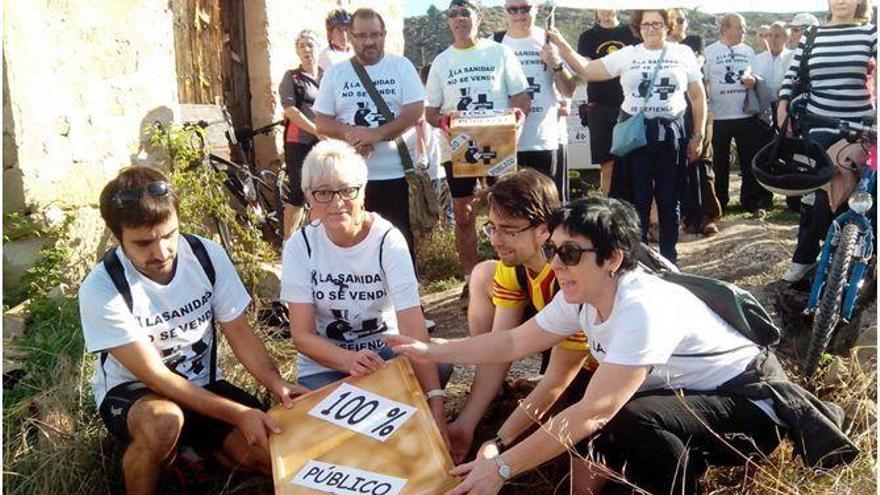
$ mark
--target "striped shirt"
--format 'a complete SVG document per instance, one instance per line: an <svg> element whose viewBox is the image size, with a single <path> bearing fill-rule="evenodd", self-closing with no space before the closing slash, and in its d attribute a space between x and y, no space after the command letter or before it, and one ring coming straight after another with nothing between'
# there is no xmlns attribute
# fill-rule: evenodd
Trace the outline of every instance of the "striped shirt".
<svg viewBox="0 0 880 495"><path fill-rule="evenodd" d="M839 118L859 119L863 117L873 117L874 107L867 84L867 76L876 64L875 59L877 55L877 33L876 26L870 24L857 25L819 26L817 30L813 47L807 61L807 75L809 79L809 97L806 110L812 113ZM780 90L780 99L787 101L792 97L792 85L798 74L806 41L806 35L804 35L795 53Z"/></svg>

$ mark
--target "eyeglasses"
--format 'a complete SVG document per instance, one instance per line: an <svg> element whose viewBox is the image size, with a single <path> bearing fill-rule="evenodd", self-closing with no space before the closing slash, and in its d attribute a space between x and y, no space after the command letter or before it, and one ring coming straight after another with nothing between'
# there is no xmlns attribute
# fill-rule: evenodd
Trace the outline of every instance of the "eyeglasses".
<svg viewBox="0 0 880 495"><path fill-rule="evenodd" d="M446 17L449 18L464 17L468 18L472 16L472 13L469 9L466 8L462 9L449 9L446 13Z"/></svg>
<svg viewBox="0 0 880 495"><path fill-rule="evenodd" d="M160 198L169 195L172 189L170 185L163 181L156 181L144 185L117 192L112 199L115 206L126 206L139 200L144 192L153 197Z"/></svg>
<svg viewBox="0 0 880 495"><path fill-rule="evenodd" d="M516 237L519 234L535 227L534 225L529 225L525 227L521 228L517 230L513 230L501 228L496 227L490 223L485 223L482 227L482 231L486 236L491 238L493 235L497 234L500 236L512 239Z"/></svg>
<svg viewBox="0 0 880 495"><path fill-rule="evenodd" d="M379 31L381 32L357 33L352 32L351 35L352 38L359 41L364 41L368 39L372 40L376 40L381 38L386 35L386 31Z"/></svg>
<svg viewBox="0 0 880 495"><path fill-rule="evenodd" d="M532 9L532 5L521 5L517 6L510 6L506 7L507 14L523 14L530 13Z"/></svg>
<svg viewBox="0 0 880 495"><path fill-rule="evenodd" d="M663 22L656 21L654 22L649 22L641 23L640 26L642 30L655 29L660 29L664 26Z"/></svg>
<svg viewBox="0 0 880 495"><path fill-rule="evenodd" d="M685 17L680 17L676 19L676 23L679 25L683 25L683 24L687 23L687 18Z"/></svg>
<svg viewBox="0 0 880 495"><path fill-rule="evenodd" d="M542 246L542 251L546 260L552 260L554 256L558 255L561 262L566 266L575 266L579 264L584 253L593 252L597 252L596 248L586 248L573 244L564 244L558 247L551 243L547 243Z"/></svg>
<svg viewBox="0 0 880 495"><path fill-rule="evenodd" d="M351 186L335 190L316 190L311 193L316 202L324 204L331 202L336 194L343 200L352 200L357 197L362 186L358 185L359 186Z"/></svg>

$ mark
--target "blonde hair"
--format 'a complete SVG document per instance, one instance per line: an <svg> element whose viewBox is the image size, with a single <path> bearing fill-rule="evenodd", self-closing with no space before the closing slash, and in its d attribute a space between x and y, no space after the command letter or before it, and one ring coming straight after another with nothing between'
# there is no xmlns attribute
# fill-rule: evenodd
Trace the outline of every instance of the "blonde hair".
<svg viewBox="0 0 880 495"><path fill-rule="evenodd" d="M354 185L363 185L367 183L368 172L365 160L353 147L344 141L333 139L329 139L318 142L304 159L302 170L301 185L302 191L311 192L315 186L335 178L347 184Z"/></svg>

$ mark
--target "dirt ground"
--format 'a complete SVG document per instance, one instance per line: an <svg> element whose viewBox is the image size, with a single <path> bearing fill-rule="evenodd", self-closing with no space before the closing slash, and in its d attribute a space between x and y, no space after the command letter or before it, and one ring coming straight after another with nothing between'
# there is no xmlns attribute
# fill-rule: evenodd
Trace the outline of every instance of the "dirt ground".
<svg viewBox="0 0 880 495"><path fill-rule="evenodd" d="M680 268L684 271L726 280L752 292L762 303L786 335L779 350L784 360L797 363L800 355L806 352L806 339L809 332L806 319L799 313L806 301L806 293L792 288L779 279L787 267L796 243L797 226L795 217L774 215L767 219L757 219L742 214L722 219L718 224L720 232L712 237L706 237L682 234L678 246ZM438 326L435 337L448 338L466 337L467 333L466 315L458 299L461 288L456 288L423 297L428 318L434 319ZM503 493L533 493L538 494L567 493L567 485L562 478L565 474L561 460L530 477L522 478L504 489ZM475 443L492 437L499 426L516 405L516 400L528 393L529 386L521 386L494 403L477 432ZM457 366L448 389L448 409L456 412L463 406L473 374L473 367ZM876 354L876 297L872 294L870 303L863 309L861 318L853 323L857 334L873 332L874 357ZM519 378L537 379L540 358L533 357L514 364L508 377L508 384ZM785 204L780 196L775 199L780 208Z"/></svg>

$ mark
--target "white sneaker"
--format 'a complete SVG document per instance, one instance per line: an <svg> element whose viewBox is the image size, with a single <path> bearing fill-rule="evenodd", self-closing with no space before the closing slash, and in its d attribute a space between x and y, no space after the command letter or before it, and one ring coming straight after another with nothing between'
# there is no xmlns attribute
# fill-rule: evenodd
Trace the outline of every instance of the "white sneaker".
<svg viewBox="0 0 880 495"><path fill-rule="evenodd" d="M799 263L792 262L786 271L782 276L783 280L789 283L795 283L801 280L808 271L812 268L813 264L809 264Z"/></svg>

